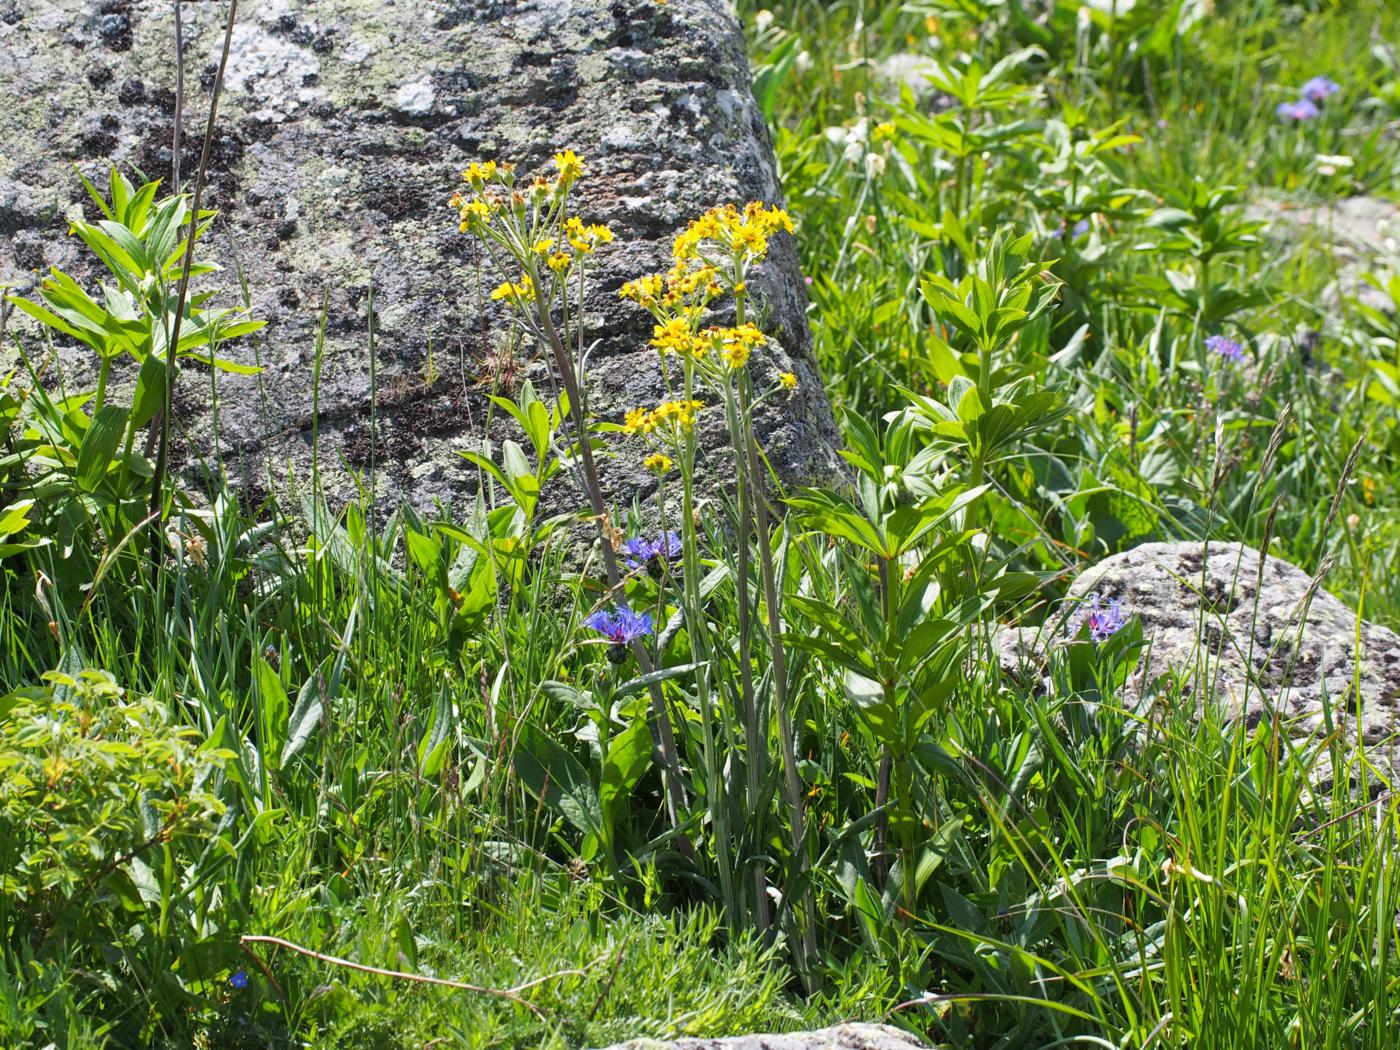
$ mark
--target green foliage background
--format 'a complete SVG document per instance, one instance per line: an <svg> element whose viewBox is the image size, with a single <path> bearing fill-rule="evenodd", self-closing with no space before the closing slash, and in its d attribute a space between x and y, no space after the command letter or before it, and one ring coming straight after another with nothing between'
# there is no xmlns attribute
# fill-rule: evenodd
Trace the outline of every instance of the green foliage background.
<svg viewBox="0 0 1400 1050"><path fill-rule="evenodd" d="M537 494L578 455L566 409L523 387L495 402L519 424L518 440L473 454L484 488L468 520L433 520L403 508L325 506L312 483L301 506L246 506L231 492L166 491L152 516L146 432L160 409L189 205L122 178L91 191L94 221L78 231L111 273L108 295L58 278L22 311L48 328L4 330L34 366L0 388L0 619L0 1042L7 1046L591 1046L622 1038L800 1028L857 1016L891 1021L946 1047L1390 1047L1398 1020L1396 804L1339 734L1302 741L1175 703L1182 682L1154 683L1156 703L1130 708L1122 688L1145 643L1133 622L1100 645L1080 633L1055 651L1038 683L1002 676L994 634L1012 621L1064 634L1064 585L1078 568L1148 539L1240 540L1300 564L1372 621L1400 625L1396 314L1329 292L1336 266L1322 230L1278 239L1246 207L1267 197L1305 205L1362 193L1397 199L1400 11L1386 1L1140 0L1135 4L962 0L894 4L793 2L741 9L809 284L815 350L841 420L851 486L784 494L761 527L730 505L686 525L688 567L632 572L610 597L595 554L579 566L567 538L578 517L542 518ZM46 336L137 360L141 379L129 404L41 379ZM583 620L608 597L656 611L655 676L613 659ZM195 295L182 314L184 367L221 367L220 341L256 337L257 320ZM657 693L675 718L688 807L672 823L649 731ZM1318 74L1340 85L1313 122L1283 123L1274 110ZM343 967L324 958L519 992L523 1002ZM923 55L933 81L920 95L881 75L891 55ZM1400 307L1400 262L1377 258L1372 283ZM1324 760L1353 791L1316 792L1308 774ZM238 942L246 934L276 935L324 957ZM1242 345L1237 365L1205 348L1215 334ZM793 703L790 728L774 710L777 673ZM790 757L801 801L797 820L781 779Z"/></svg>

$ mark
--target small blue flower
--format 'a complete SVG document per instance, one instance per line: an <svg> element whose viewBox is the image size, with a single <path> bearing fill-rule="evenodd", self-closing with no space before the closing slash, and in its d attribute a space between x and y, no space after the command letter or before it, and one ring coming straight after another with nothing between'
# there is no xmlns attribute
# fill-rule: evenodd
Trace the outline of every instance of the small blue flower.
<svg viewBox="0 0 1400 1050"><path fill-rule="evenodd" d="M1241 363L1244 359L1243 346L1237 341L1218 334L1207 337L1204 342L1206 349L1218 355L1233 364Z"/></svg>
<svg viewBox="0 0 1400 1050"><path fill-rule="evenodd" d="M601 610L590 615L585 622L586 626L600 633L612 643L608 653L609 660L618 664L626 658L626 647L631 641L654 634L654 628L651 616L645 612L637 613L623 606L612 612Z"/></svg>
<svg viewBox="0 0 1400 1050"><path fill-rule="evenodd" d="M1071 227L1067 219L1062 219L1058 228L1050 232L1049 236L1056 239L1063 238L1068 228L1071 238L1077 238L1088 232L1091 226L1088 218L1079 220Z"/></svg>
<svg viewBox="0 0 1400 1050"><path fill-rule="evenodd" d="M232 974L229 979L229 983L233 988L241 990L247 988L249 984L249 979L246 971L240 969Z"/></svg>
<svg viewBox="0 0 1400 1050"><path fill-rule="evenodd" d="M1314 102L1307 98L1303 98L1296 101L1280 103L1276 108L1276 114L1282 119L1298 123L1312 120L1319 116L1320 110Z"/></svg>
<svg viewBox="0 0 1400 1050"><path fill-rule="evenodd" d="M1315 76L1307 81L1300 90L1302 98L1315 104L1320 104L1330 97L1341 91L1341 86L1326 76Z"/></svg>
<svg viewBox="0 0 1400 1050"><path fill-rule="evenodd" d="M1102 597L1096 592L1087 597L1080 605L1076 613L1070 617L1067 627L1067 632L1070 637L1076 636L1084 625L1088 625L1091 641L1101 644L1127 624L1120 600L1109 597Z"/></svg>

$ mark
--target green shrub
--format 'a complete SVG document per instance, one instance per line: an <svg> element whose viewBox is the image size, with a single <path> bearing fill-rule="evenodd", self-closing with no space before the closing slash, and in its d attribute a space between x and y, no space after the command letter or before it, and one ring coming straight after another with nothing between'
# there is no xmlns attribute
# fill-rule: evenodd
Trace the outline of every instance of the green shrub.
<svg viewBox="0 0 1400 1050"><path fill-rule="evenodd" d="M117 998L129 1012L138 988L166 1007L174 1004L199 966L187 950L199 942L193 913L199 880L231 847L216 831L226 809L210 788L227 755L198 741L196 731L174 724L165 706L148 697L128 695L103 671L46 674L43 686L17 689L0 698L0 920L7 971L16 972L21 1007L27 983L42 985L52 967L72 967L69 979L94 996Z"/></svg>

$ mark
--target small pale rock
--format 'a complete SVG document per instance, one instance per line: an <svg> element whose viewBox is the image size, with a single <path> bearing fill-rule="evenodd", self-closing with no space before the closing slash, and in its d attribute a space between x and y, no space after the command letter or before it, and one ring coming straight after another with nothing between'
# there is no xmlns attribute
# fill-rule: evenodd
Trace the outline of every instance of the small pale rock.
<svg viewBox="0 0 1400 1050"><path fill-rule="evenodd" d="M394 97L394 108L410 116L421 116L432 112L435 102L435 91L430 80L425 78L408 82L399 88Z"/></svg>
<svg viewBox="0 0 1400 1050"><path fill-rule="evenodd" d="M1400 204L1370 196L1354 196L1325 204L1307 205L1276 198L1260 198L1247 209L1248 217L1266 223L1267 232L1276 239L1295 239L1308 232L1326 244L1336 265L1336 277L1325 293L1326 305L1336 309L1345 300L1355 299L1363 305L1386 312L1395 311L1396 305L1389 297L1364 280L1365 273L1376 270L1385 271L1400 267Z"/></svg>
<svg viewBox="0 0 1400 1050"><path fill-rule="evenodd" d="M1149 543L1111 557L1082 573L1068 591L1071 602L1095 593L1120 600L1127 615L1138 618L1150 646L1124 697L1132 702L1151 692L1148 687L1168 669L1204 676L1216 701L1250 725L1277 714L1289 736L1301 739L1322 732L1327 704L1344 741L1358 739L1383 771L1400 770L1395 735L1400 725L1400 636L1388 628L1363 621L1298 567L1276 557L1261 558L1256 550L1236 543L1182 543ZM1037 672L1049 639L1028 629L1004 631L1000 640L1002 671L1016 679Z"/></svg>
<svg viewBox="0 0 1400 1050"><path fill-rule="evenodd" d="M900 1029L885 1025L858 1023L850 1023L815 1031L780 1034L758 1034L709 1039L685 1038L673 1041L638 1039L613 1045L605 1050L927 1050L926 1044Z"/></svg>

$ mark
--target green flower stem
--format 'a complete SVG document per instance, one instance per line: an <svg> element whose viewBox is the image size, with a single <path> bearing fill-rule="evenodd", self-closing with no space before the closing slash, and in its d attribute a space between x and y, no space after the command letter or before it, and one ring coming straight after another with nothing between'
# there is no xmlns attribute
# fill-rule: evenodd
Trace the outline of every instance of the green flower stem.
<svg viewBox="0 0 1400 1050"><path fill-rule="evenodd" d="M737 565L736 590L739 634L738 657L744 716L747 813L751 828L757 831L761 841L763 818L762 790L767 778L767 739L762 729L753 683L751 659L752 611L749 581L749 556L750 520L748 458L745 451L738 399L733 383L726 382L724 387L726 420L735 457L738 504L738 519L736 523ZM754 898L752 904L756 927L765 931L770 924L764 856L760 850L751 858Z"/></svg>
<svg viewBox="0 0 1400 1050"><path fill-rule="evenodd" d="M693 652L702 667L696 678L697 697L700 708L706 784L705 791L715 839L715 853L721 892L727 914L736 926L743 927L744 912L735 893L729 822L722 770L716 745L714 700L709 686L714 664L700 591L700 568L695 520L694 475L696 440L694 428L685 430L681 449L683 576L684 610ZM684 376L684 400L691 401L694 395L694 367L687 361Z"/></svg>
<svg viewBox="0 0 1400 1050"><path fill-rule="evenodd" d="M758 542L759 563L767 611L772 664L771 677L786 791L790 814L791 834L799 881L807 874L809 863L806 848L804 802L801 779L797 766L797 755L791 708L789 704L785 648L782 635L781 606L771 546L771 530L764 496L757 443L753 434L751 396L747 372L741 375L739 386L740 416L743 423L749 475L754 487L753 505ZM816 950L811 890L803 894L802 907L793 911L800 930L799 968L810 991L814 989L811 966Z"/></svg>
<svg viewBox="0 0 1400 1050"><path fill-rule="evenodd" d="M571 356L546 307L537 311L538 319L569 401L570 411L578 437L583 477L599 537L606 575L611 589L616 593L622 593L623 582L606 525L608 516L584 415L581 385ZM688 806L680 773L680 763L673 729L660 684L654 681L649 687L653 710L653 723L658 745L664 764L668 818L672 828L680 828L682 813ZM640 639L633 639L631 646L643 675L650 675L656 668ZM528 273L536 288L541 286L533 259L527 257Z"/></svg>

